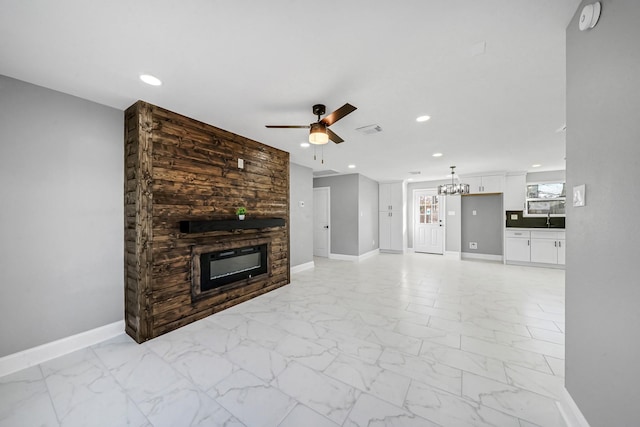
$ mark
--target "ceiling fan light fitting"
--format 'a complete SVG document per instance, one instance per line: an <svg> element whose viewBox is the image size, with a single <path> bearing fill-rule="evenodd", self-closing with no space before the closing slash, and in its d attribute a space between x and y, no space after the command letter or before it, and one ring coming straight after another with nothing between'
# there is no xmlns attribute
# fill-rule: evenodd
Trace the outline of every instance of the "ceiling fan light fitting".
<svg viewBox="0 0 640 427"><path fill-rule="evenodd" d="M311 124L309 137L309 143L317 145L323 145L328 143L329 139L328 135L326 131L326 127L321 123L315 123Z"/></svg>

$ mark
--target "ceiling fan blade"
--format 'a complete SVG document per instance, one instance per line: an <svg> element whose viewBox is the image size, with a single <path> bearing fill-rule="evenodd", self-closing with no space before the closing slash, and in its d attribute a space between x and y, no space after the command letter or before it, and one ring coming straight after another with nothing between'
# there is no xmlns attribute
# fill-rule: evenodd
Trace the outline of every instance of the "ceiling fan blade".
<svg viewBox="0 0 640 427"><path fill-rule="evenodd" d="M344 142L344 140L332 131L331 130L327 128L326 131L328 136L330 140L337 144Z"/></svg>
<svg viewBox="0 0 640 427"><path fill-rule="evenodd" d="M339 120L357 109L356 107L347 103L341 107L328 115L320 121L327 126L331 125Z"/></svg>
<svg viewBox="0 0 640 427"><path fill-rule="evenodd" d="M268 128L300 128L309 129L310 127L310 125L264 125Z"/></svg>

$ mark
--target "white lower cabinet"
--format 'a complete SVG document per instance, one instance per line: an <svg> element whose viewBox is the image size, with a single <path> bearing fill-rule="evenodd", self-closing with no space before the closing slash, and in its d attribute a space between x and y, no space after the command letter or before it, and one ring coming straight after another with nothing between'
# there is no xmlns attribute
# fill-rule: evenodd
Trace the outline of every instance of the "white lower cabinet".
<svg viewBox="0 0 640 427"><path fill-rule="evenodd" d="M531 262L553 264L565 264L564 254L565 246L565 231L531 231Z"/></svg>
<svg viewBox="0 0 640 427"><path fill-rule="evenodd" d="M527 262L539 264L561 265L565 265L565 249L566 245L565 232L546 229L529 230L517 229L509 229L505 231L506 242L505 259L508 264L509 261L516 262Z"/></svg>
<svg viewBox="0 0 640 427"><path fill-rule="evenodd" d="M403 252L403 228L402 213L394 211L379 212L379 249L382 251Z"/></svg>
<svg viewBox="0 0 640 427"><path fill-rule="evenodd" d="M565 253L566 247L566 241L564 238L560 240L558 240L558 264L561 265L565 265L566 263Z"/></svg>
<svg viewBox="0 0 640 427"><path fill-rule="evenodd" d="M530 231L517 231L507 230L506 235L506 243L505 258L507 261L530 262Z"/></svg>

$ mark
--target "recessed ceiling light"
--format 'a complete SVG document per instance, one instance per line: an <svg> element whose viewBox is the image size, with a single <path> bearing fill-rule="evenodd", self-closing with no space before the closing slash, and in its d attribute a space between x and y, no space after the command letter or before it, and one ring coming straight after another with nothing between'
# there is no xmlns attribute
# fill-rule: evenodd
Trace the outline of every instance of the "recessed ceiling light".
<svg viewBox="0 0 640 427"><path fill-rule="evenodd" d="M430 116L426 115L421 116L417 117L416 121L419 122L425 122L429 120L430 118Z"/></svg>
<svg viewBox="0 0 640 427"><path fill-rule="evenodd" d="M350 164L349 163L348 168L352 169L356 168L356 165L354 164Z"/></svg>
<svg viewBox="0 0 640 427"><path fill-rule="evenodd" d="M304 148L306 148L310 147L310 143L306 142L302 142L301 144L300 142L300 146Z"/></svg>
<svg viewBox="0 0 640 427"><path fill-rule="evenodd" d="M143 74L141 75L140 76L140 80L141 80L145 83L154 86L158 86L162 85L162 84L161 80L156 77L152 75L147 74Z"/></svg>
<svg viewBox="0 0 640 427"><path fill-rule="evenodd" d="M533 168L537 168L541 167L541 164L534 164L530 166Z"/></svg>
<svg viewBox="0 0 640 427"><path fill-rule="evenodd" d="M438 153L440 152L432 154L433 157L442 157L443 155L443 153Z"/></svg>

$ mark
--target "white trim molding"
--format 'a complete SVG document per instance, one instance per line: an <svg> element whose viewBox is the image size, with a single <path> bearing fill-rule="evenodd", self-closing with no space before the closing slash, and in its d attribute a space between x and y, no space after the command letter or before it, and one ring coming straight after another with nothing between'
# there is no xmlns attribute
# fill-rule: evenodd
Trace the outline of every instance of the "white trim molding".
<svg viewBox="0 0 640 427"><path fill-rule="evenodd" d="M305 263L301 264L291 267L290 272L292 274L298 273L307 270L314 269L315 265L314 261L312 261Z"/></svg>
<svg viewBox="0 0 640 427"><path fill-rule="evenodd" d="M339 254L329 253L329 259L349 261L358 262L376 255L380 253L380 249L375 249L358 256L350 255Z"/></svg>
<svg viewBox="0 0 640 427"><path fill-rule="evenodd" d="M6 375L28 368L75 351L91 346L124 333L125 328L124 319L116 322L71 336L67 337L0 358L0 377Z"/></svg>
<svg viewBox="0 0 640 427"><path fill-rule="evenodd" d="M488 261L492 261L503 262L503 256L501 255L483 254L479 254L463 252L461 254L461 259L475 259Z"/></svg>
<svg viewBox="0 0 640 427"><path fill-rule="evenodd" d="M379 249L375 249L373 250L360 255L358 258L358 261L362 261L363 260L374 256L379 254L380 253Z"/></svg>
<svg viewBox="0 0 640 427"><path fill-rule="evenodd" d="M460 260L461 258L461 252L459 251L445 251L444 255L448 258L450 258Z"/></svg>
<svg viewBox="0 0 640 427"><path fill-rule="evenodd" d="M564 420L568 427L591 427L566 388L564 388L562 394L562 400L555 402Z"/></svg>

